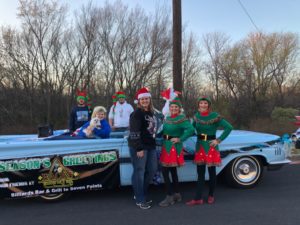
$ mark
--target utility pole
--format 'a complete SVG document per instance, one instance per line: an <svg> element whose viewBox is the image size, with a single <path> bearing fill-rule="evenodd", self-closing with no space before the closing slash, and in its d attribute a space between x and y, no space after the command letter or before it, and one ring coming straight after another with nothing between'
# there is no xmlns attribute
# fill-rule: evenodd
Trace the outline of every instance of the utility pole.
<svg viewBox="0 0 300 225"><path fill-rule="evenodd" d="M181 0L173 0L173 88L177 91L183 92L182 91L183 86L182 75L182 27L181 6Z"/></svg>

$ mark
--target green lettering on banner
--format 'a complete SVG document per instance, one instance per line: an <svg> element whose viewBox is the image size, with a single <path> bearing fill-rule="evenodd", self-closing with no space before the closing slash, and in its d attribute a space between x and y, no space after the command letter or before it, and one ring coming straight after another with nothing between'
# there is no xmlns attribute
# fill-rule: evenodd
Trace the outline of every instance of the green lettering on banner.
<svg viewBox="0 0 300 225"><path fill-rule="evenodd" d="M115 152L104 152L106 153L97 154L94 159L95 163L101 163L108 162L116 160L116 156L117 157Z"/></svg>
<svg viewBox="0 0 300 225"><path fill-rule="evenodd" d="M19 161L13 162L13 170L15 171L22 170L26 170L26 161L25 160L21 160Z"/></svg>
<svg viewBox="0 0 300 225"><path fill-rule="evenodd" d="M28 170L39 169L41 166L41 161L39 160L40 161L35 160L31 160L27 162L25 162L25 166L24 170L25 169L27 168Z"/></svg>
<svg viewBox="0 0 300 225"><path fill-rule="evenodd" d="M50 168L51 166L51 162L49 158L46 158L42 159L42 164L44 168Z"/></svg>
<svg viewBox="0 0 300 225"><path fill-rule="evenodd" d="M63 165L66 166L70 166L83 165L90 164L89 161L89 159L90 157L86 155L76 155L72 156L69 156L63 157Z"/></svg>
<svg viewBox="0 0 300 225"><path fill-rule="evenodd" d="M76 165L77 159L76 161L76 157L72 157L71 159L70 157L70 165L73 165L71 166Z"/></svg>
<svg viewBox="0 0 300 225"><path fill-rule="evenodd" d="M5 170L5 162L0 161L0 172L4 172Z"/></svg>
<svg viewBox="0 0 300 225"><path fill-rule="evenodd" d="M94 162L96 163L100 163L101 161L101 159L102 155L98 154L96 154L94 158Z"/></svg>
<svg viewBox="0 0 300 225"><path fill-rule="evenodd" d="M116 152L114 152L109 156L111 157L110 160L113 161L117 160L117 156Z"/></svg>
<svg viewBox="0 0 300 225"><path fill-rule="evenodd" d="M78 161L80 161L78 157L79 156L66 156L68 157L63 157L63 165L66 166L73 166L80 165L83 164Z"/></svg>
<svg viewBox="0 0 300 225"><path fill-rule="evenodd" d="M92 155L88 155L86 156L87 164L93 164L94 162L94 154L90 154Z"/></svg>
<svg viewBox="0 0 300 225"><path fill-rule="evenodd" d="M64 166L71 166L86 165L96 163L103 163L113 161L115 161L117 158L116 152L105 152L101 153L89 154L73 155L65 156L62 161Z"/></svg>
<svg viewBox="0 0 300 225"><path fill-rule="evenodd" d="M31 159L25 160L23 159L21 160L8 161L4 162L2 161L0 164L0 172L12 171L16 171L29 170L40 169L41 165L41 160L39 159Z"/></svg>
<svg viewBox="0 0 300 225"><path fill-rule="evenodd" d="M20 170L21 167L22 169L22 162L17 161L13 161L13 162L8 163L7 170L10 171L16 171Z"/></svg>
<svg viewBox="0 0 300 225"><path fill-rule="evenodd" d="M112 161L114 161L117 159L117 155L115 151L110 151L108 152L103 152L90 154L72 155L67 156L63 157L63 165L65 166L69 166L86 165L96 163L104 163ZM44 158L40 159L27 159L4 161L0 161L0 172L13 171L31 170L40 169L41 167L46 168L50 168L51 166L51 162L50 158Z"/></svg>
<svg viewBox="0 0 300 225"><path fill-rule="evenodd" d="M104 155L102 154L97 154L95 157L94 161L96 162L94 163L103 163L104 161L103 157L104 159Z"/></svg>
<svg viewBox="0 0 300 225"><path fill-rule="evenodd" d="M71 166L70 163L71 165L70 161L70 158L68 157L64 157L63 160L63 165L66 166Z"/></svg>

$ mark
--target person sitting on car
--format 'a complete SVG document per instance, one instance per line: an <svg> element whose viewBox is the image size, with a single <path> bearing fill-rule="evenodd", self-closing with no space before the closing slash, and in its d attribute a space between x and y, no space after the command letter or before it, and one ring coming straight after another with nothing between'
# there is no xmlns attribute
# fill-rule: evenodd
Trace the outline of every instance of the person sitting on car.
<svg viewBox="0 0 300 225"><path fill-rule="evenodd" d="M100 138L104 139L105 138L109 138L110 132L111 132L111 128L109 124L105 118L106 118L106 109L102 106L96 106L93 111L91 120L86 123L81 127L74 132L72 136L77 136L85 138Z"/></svg>

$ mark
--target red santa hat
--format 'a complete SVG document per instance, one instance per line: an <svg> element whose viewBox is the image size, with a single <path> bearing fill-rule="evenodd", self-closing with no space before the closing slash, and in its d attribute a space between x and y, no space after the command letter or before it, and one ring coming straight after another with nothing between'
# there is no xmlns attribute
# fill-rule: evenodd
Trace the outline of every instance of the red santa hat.
<svg viewBox="0 0 300 225"><path fill-rule="evenodd" d="M173 100L176 96L177 98L180 93L181 95L181 92L177 91L172 88L169 88L161 92L161 96L166 100Z"/></svg>
<svg viewBox="0 0 300 225"><path fill-rule="evenodd" d="M137 104L139 99L141 98L150 97L151 97L151 95L149 91L146 87L142 87L142 88L138 90L135 96L135 101L133 101Z"/></svg>

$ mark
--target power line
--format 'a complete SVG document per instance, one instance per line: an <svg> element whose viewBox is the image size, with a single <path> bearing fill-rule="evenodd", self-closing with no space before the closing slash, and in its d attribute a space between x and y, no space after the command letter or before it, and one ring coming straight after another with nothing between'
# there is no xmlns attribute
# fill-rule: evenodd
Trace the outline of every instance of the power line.
<svg viewBox="0 0 300 225"><path fill-rule="evenodd" d="M250 15L245 7L240 0L237 0L239 4L250 20L253 25L256 29L256 30L260 32L260 30L256 25L254 21Z"/></svg>

